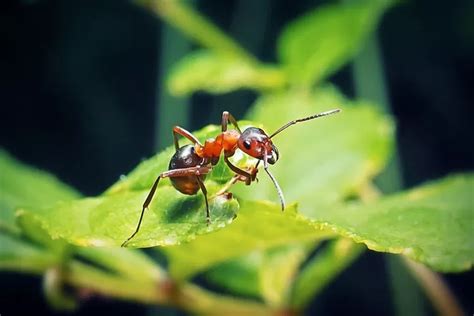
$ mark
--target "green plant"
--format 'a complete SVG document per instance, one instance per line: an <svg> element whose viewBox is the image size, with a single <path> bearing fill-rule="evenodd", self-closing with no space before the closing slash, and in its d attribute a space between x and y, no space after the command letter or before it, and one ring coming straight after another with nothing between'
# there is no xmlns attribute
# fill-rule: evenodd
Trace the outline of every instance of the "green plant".
<svg viewBox="0 0 474 316"><path fill-rule="evenodd" d="M54 307L73 308L79 296L63 290L65 286L122 299L154 304L173 305L193 313L214 314L275 314L279 312L298 313L333 279L367 248L376 251L400 254L442 272L460 272L471 268L474 257L474 246L468 224L473 215L468 194L474 183L473 174L459 174L390 196L380 196L373 183L373 178L384 169L393 149L393 121L371 102L349 100L324 80L352 58L375 27L389 2L356 1L319 8L290 24L283 32L278 42L279 65L262 64L195 11L178 1L163 0L143 3L153 11L202 45L204 49L190 54L175 66L168 79L170 91L179 96L200 90L212 93L222 93L243 88L256 90L260 96L241 125L261 125L271 131L290 119L336 107L343 109L343 114L289 130L275 139L283 158L273 169L290 204L284 213L280 211L273 185L263 175L258 183L248 187L239 184L231 188L236 198L217 196L211 199L212 225L206 226L203 198L199 195L190 197L177 193L166 180L161 182L139 234L129 243L130 247L150 247L166 257L167 269L139 250L118 248L135 228L141 205L157 174L166 169L173 150L172 146L145 161L98 197L84 198L51 176L18 163L5 152L0 155L1 179L0 216L0 268L4 269L44 275L46 296ZM224 164L219 163L205 181L211 196L223 188L233 175ZM255 300L220 295L203 289L189 280L198 273L237 295L252 296ZM195 134L202 140L219 132L218 126L207 126ZM436 280L436 275L421 266L416 266L420 274ZM233 163L244 167L250 163L246 157L236 156ZM320 248L315 257L308 258L315 248ZM443 308L455 308L449 301Z"/></svg>

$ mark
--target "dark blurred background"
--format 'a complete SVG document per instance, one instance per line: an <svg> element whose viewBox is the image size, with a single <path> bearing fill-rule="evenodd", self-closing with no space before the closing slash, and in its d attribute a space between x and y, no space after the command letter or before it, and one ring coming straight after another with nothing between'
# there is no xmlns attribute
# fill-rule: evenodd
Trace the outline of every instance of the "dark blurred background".
<svg viewBox="0 0 474 316"><path fill-rule="evenodd" d="M49 171L87 195L97 195L143 159L171 140L169 130L165 136L161 125L179 123L191 130L219 121L219 113L226 109L241 118L257 95L250 92L241 91L218 97L200 94L182 100L171 98L163 89L163 74L169 67L170 46L178 42L178 55L196 47L147 12L128 1L56 0L19 1L2 1L0 17L0 145L22 161ZM401 2L384 16L377 34L383 59L389 101L398 125L397 137L404 185L408 187L458 171L473 170L474 162L472 132L474 96L474 1L414 1ZM250 0L216 1L201 0L192 2L196 8L229 33L254 54L266 62L276 62L276 39L285 24L312 8L328 1ZM339 278L311 309L321 314L394 314L389 282L382 255L372 253L365 255ZM37 315L52 313L42 298L40 279L31 277L1 273L0 315L19 315L33 312ZM95 299L86 303L77 311L77 315L108 313L121 315L150 313L146 307L102 299ZM458 275L447 275L447 279L468 314L474 312L474 272ZM330 79L350 97L355 95L350 64ZM160 117L164 107L183 105L183 114L176 116L177 122L168 122ZM428 302L423 302L426 314L434 313Z"/></svg>

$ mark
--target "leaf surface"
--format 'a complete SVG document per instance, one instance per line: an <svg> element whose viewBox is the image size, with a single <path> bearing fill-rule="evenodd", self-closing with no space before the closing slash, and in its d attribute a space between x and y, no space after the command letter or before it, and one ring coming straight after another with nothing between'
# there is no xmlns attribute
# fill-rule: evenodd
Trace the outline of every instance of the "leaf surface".
<svg viewBox="0 0 474 316"><path fill-rule="evenodd" d="M370 205L355 204L347 207L331 209L318 213L317 222L323 221L334 227L337 232L360 243L365 243L369 249L379 251L405 255L410 258L426 264L437 271L446 272L458 272L470 269L474 261L474 240L473 236L474 218L473 192L474 186L474 174L463 174L452 176L426 184L408 191L383 198L379 201Z"/></svg>

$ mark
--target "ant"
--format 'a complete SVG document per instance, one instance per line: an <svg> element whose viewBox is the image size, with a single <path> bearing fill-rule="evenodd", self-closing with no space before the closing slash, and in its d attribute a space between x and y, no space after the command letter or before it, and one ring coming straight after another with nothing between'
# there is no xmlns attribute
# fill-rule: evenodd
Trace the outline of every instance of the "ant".
<svg viewBox="0 0 474 316"><path fill-rule="evenodd" d="M178 126L173 127L174 146L176 151L170 161L168 171L163 172L158 176L150 190L143 204L138 224L134 233L120 246L124 247L138 232L145 212L152 200L161 178L170 178L173 187L180 192L187 195L195 195L200 189L204 196L206 207L206 220L210 225L210 215L207 190L203 182L206 176L218 162L222 152L224 153L224 161L236 175L232 181L242 180L248 185L255 180L259 163L263 161L264 169L273 183L279 196L282 212L285 207L285 200L280 186L268 169L268 164L275 164L279 157L279 153L271 139L287 128L297 123L311 120L340 112L340 108L328 111L288 122L269 136L262 129L255 127L249 127L242 132L233 116L227 111L223 111L221 126L223 131L214 139L209 139L205 141L204 145L190 132ZM239 149L250 156L258 159L257 164L248 171L238 168L229 161L229 157L233 156L237 149ZM180 147L178 140L179 135L189 140L193 143ZM227 130L229 122L234 126L234 130Z"/></svg>

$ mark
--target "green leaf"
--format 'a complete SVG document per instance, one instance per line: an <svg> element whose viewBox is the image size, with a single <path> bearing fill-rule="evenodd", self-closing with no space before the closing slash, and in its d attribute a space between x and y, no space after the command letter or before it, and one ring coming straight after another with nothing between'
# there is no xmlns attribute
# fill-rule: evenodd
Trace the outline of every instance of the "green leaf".
<svg viewBox="0 0 474 316"><path fill-rule="evenodd" d="M472 191L474 187L474 174L453 176L424 185L406 192L383 198L379 201L370 205L355 204L346 208L325 209L318 212L317 222L325 222L332 227L334 231L359 243L365 243L370 250L402 254L410 258L423 263L438 271L445 272L458 272L470 269L474 261L474 239L472 238L474 218L474 213L472 201Z"/></svg>
<svg viewBox="0 0 474 316"><path fill-rule="evenodd" d="M174 152L174 146L171 146L159 154L139 164L128 176L124 176L100 197L83 199L59 203L51 207L35 209L24 209L24 214L28 213L35 217L53 238L62 238L74 244L84 246L119 246L134 232L140 215L142 205L156 177L162 172L168 169L169 161ZM205 215L205 206L204 197L200 192L193 196L184 195L175 190L168 179L163 179L157 189L153 200L145 214L140 231L126 246L135 247L170 246L194 239L198 235L205 234L223 228L232 221L238 209L238 202L224 194L215 195L233 175L221 160L206 178L212 223L207 225ZM217 135L220 130L217 126L209 126L194 134L200 139L205 139Z"/></svg>
<svg viewBox="0 0 474 316"><path fill-rule="evenodd" d="M143 202L148 194L147 191L134 191L94 198L89 198L57 204L53 207L36 210L32 214L38 219L53 238L62 238L74 244L82 246L120 246L133 232L137 224ZM167 184L157 189L154 199L145 214L140 231L127 245L133 247L150 247L159 245L166 246L174 245L193 239L198 235L208 233L223 227L231 222L238 208L237 200L230 200L222 195L209 199L212 223L208 226L206 222L204 197L200 195L190 196L183 195ZM211 195L219 186L207 180L206 184Z"/></svg>
<svg viewBox="0 0 474 316"><path fill-rule="evenodd" d="M362 45L367 35L375 29L379 18L388 5L390 1L361 0L363 1L343 1L339 3L322 6L290 23L285 29L278 41L278 51L280 59L287 69L290 82L309 86L313 83L321 81L328 76L336 71L353 57Z"/></svg>
<svg viewBox="0 0 474 316"><path fill-rule="evenodd" d="M307 215L313 215L359 192L364 185L383 169L390 155L393 143L393 122L370 103L348 101L333 88L323 87L310 94L299 90L282 93L277 93L264 96L258 99L249 117L258 122L264 122L269 134L290 120L336 108L342 109L341 113L296 125L275 136L273 141L280 154L279 162L269 168L279 183L288 202L298 202L298 210ZM264 172L259 172L259 183L253 183L251 188L241 186L236 186L233 190L238 197L249 199L262 199L278 201L277 193L272 183Z"/></svg>
<svg viewBox="0 0 474 316"><path fill-rule="evenodd" d="M78 197L79 193L70 187L62 183L55 177L45 172L36 169L17 161L5 151L0 148L0 168L1 172L0 181L0 230L19 233L18 228L15 223L15 210L19 207L35 206L34 207L50 205L61 200L70 200Z"/></svg>
<svg viewBox="0 0 474 316"><path fill-rule="evenodd" d="M281 307L287 307L288 303L291 286L301 264L307 257L311 248L307 245L303 243L296 243L283 246L264 252L262 263L260 267L260 287L262 295L269 306Z"/></svg>
<svg viewBox="0 0 474 316"><path fill-rule="evenodd" d="M175 95L186 95L198 91L204 91L217 94L224 93L239 89L245 88L259 90L273 89L282 87L285 83L284 73L275 66L265 65L261 65L234 56L219 54L205 50L201 50L187 55L179 63L175 65L169 76L167 84L171 93Z"/></svg>
<svg viewBox="0 0 474 316"><path fill-rule="evenodd" d="M212 234L205 235L190 242L176 247L163 248L170 262L169 267L171 275L178 279L183 279L191 276L221 262L247 254L253 251L268 249L298 241L304 241L317 240L330 237L334 234L318 224L314 224L297 213L295 205L290 205L283 213L278 204L258 201L250 202L242 200L239 213L233 224L224 229Z"/></svg>

